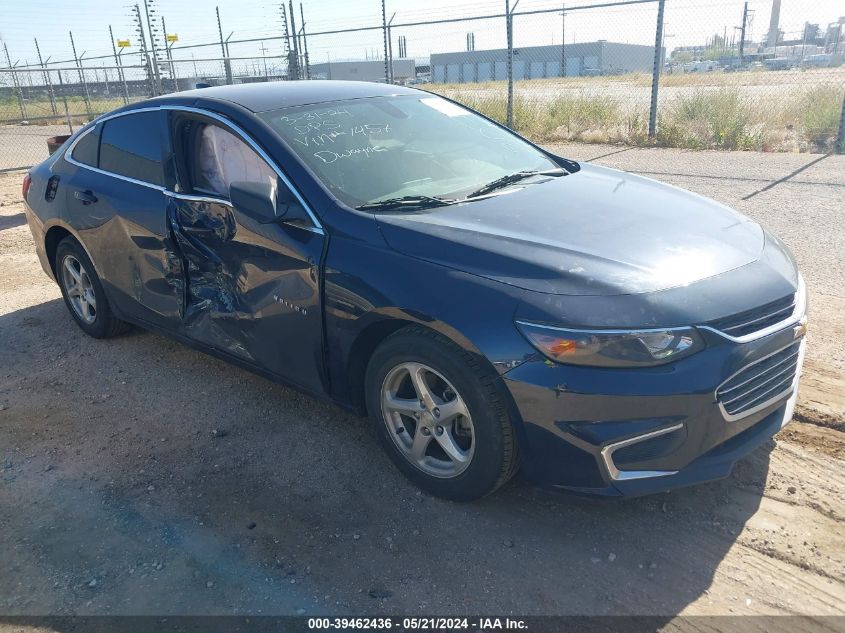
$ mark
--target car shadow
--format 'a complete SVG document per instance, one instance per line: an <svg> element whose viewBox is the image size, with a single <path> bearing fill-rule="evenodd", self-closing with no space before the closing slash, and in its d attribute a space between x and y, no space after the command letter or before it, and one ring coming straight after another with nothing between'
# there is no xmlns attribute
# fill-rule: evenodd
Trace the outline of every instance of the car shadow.
<svg viewBox="0 0 845 633"><path fill-rule="evenodd" d="M0 231L25 225L27 221L24 213L19 213L12 215L0 215Z"/></svg>
<svg viewBox="0 0 845 633"><path fill-rule="evenodd" d="M706 595L716 571L762 500L773 441L742 462L727 480L646 498L609 500L576 497L538 488L519 476L496 494L472 504L449 503L423 494L406 481L383 454L367 422L328 404L275 384L159 336L139 331L103 342L82 335L58 299L0 316L0 376L0 451L3 506L16 509L0 520L0 564L15 573L0 575L0 611L8 615L65 614L281 614L306 613L483 614L635 614L671 617Z"/></svg>

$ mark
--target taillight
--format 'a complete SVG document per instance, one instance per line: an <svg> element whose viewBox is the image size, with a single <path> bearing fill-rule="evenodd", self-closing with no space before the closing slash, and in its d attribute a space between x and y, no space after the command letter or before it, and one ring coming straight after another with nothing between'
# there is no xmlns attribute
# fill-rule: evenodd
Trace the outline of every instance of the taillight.
<svg viewBox="0 0 845 633"><path fill-rule="evenodd" d="M31 177L29 173L27 173L24 178L22 185L22 195L25 200L31 185Z"/></svg>

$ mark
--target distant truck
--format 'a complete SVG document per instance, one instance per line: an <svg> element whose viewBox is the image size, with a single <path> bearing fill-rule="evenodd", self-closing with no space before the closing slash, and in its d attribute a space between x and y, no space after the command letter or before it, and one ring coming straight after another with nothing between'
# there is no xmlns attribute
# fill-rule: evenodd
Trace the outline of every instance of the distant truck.
<svg viewBox="0 0 845 633"><path fill-rule="evenodd" d="M711 72L717 70L719 66L714 60L702 60L700 61L694 61L683 64L682 68L684 73Z"/></svg>

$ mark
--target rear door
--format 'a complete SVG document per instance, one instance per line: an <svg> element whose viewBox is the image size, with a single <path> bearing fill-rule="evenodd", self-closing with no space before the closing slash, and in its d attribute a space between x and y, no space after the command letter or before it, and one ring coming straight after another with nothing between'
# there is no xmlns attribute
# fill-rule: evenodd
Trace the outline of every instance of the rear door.
<svg viewBox="0 0 845 633"><path fill-rule="evenodd" d="M178 323L182 305L181 270L175 270L167 254L169 237L166 212L169 199L165 194L165 176L162 155L165 136L164 113L158 109L121 115L105 121L79 140L68 161L77 166L66 190L66 207L70 223L77 229L99 272L110 300L122 314L171 329Z"/></svg>
<svg viewBox="0 0 845 633"><path fill-rule="evenodd" d="M322 313L319 272L325 241L323 230L311 223L287 223L282 221L261 224L231 205L228 188L231 182L269 182L279 188L286 186L272 166L260 155L243 134L217 120L183 112L170 112L170 125L180 192L172 194L168 214L186 270L186 309L181 331L186 335L315 392L324 392L323 376Z"/></svg>

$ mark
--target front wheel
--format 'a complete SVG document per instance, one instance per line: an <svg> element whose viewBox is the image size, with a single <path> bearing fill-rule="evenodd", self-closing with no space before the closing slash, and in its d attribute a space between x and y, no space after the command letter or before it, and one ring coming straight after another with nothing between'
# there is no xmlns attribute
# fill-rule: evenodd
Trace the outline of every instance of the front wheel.
<svg viewBox="0 0 845 633"><path fill-rule="evenodd" d="M421 488L437 496L462 501L477 499L494 491L510 479L518 465L518 450L512 424L496 383L496 375L482 367L477 358L435 332L411 326L387 338L373 355L367 370L366 393L368 412L387 453L404 474Z"/></svg>

